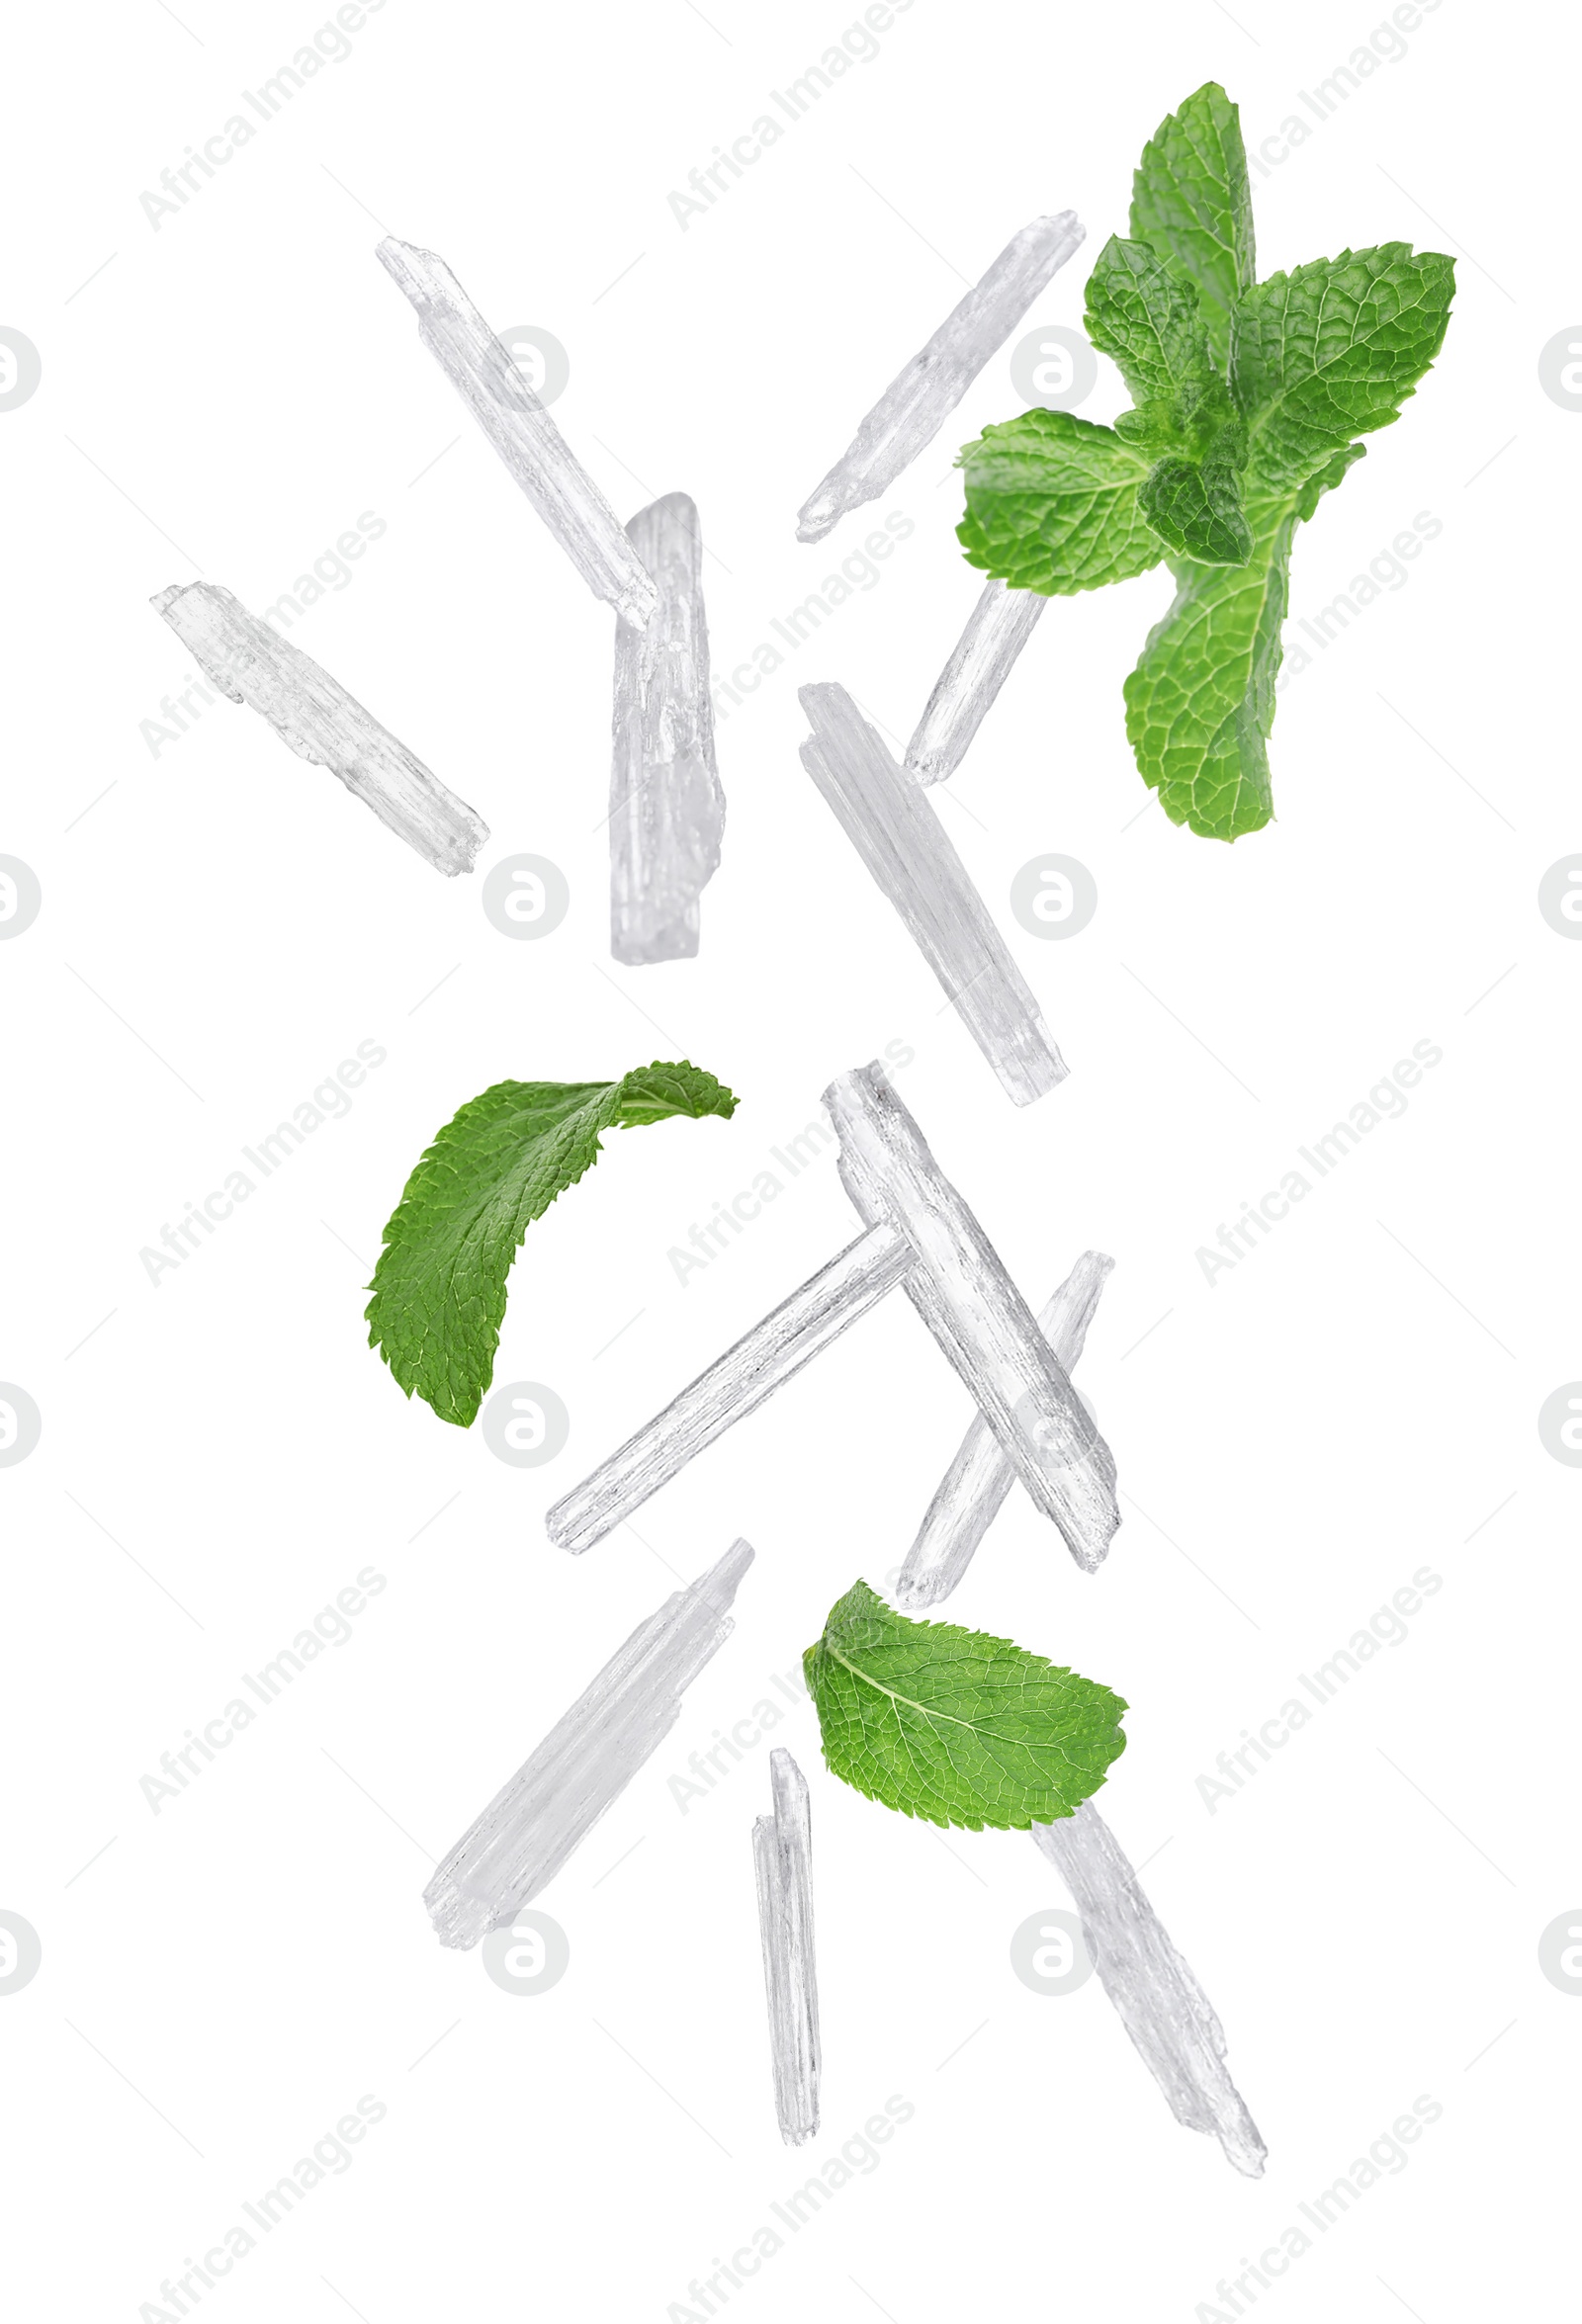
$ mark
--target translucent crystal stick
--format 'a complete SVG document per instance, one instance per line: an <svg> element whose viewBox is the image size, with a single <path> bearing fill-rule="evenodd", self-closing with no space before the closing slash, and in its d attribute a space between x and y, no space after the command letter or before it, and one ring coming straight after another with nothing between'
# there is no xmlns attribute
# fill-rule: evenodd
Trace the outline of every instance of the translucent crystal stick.
<svg viewBox="0 0 1582 2324"><path fill-rule="evenodd" d="M1248 2177L1262 2176L1268 2150L1226 2069L1226 2041L1218 2018L1140 1888L1134 1870L1090 1799L1066 1819L1032 1827L1032 1839L1065 1879L1076 1903L1089 1955L1131 2039L1161 2087L1179 2123L1216 2136L1228 2160Z"/></svg>
<svg viewBox="0 0 1582 2324"><path fill-rule="evenodd" d="M799 698L814 730L800 751L805 765L880 889L887 896L1013 1103L1031 1103L1064 1079L1067 1070L1028 988L920 785L902 770L840 685L803 686Z"/></svg>
<svg viewBox="0 0 1582 2324"><path fill-rule="evenodd" d="M1052 277L1084 240L1085 230L1070 211L1034 219L1011 239L980 280L887 388L859 426L851 444L799 511L798 540L820 541L846 512L879 496L925 447Z"/></svg>
<svg viewBox="0 0 1582 2324"><path fill-rule="evenodd" d="M488 827L320 666L250 612L226 588L202 582L168 588L149 600L214 684L232 701L259 711L298 757L327 768L388 826L447 877L472 870Z"/></svg>
<svg viewBox="0 0 1582 2324"><path fill-rule="evenodd" d="M994 576L985 583L961 637L940 674L907 749L906 769L926 786L946 780L958 767L979 727L1050 600L1029 589L1012 589Z"/></svg>
<svg viewBox="0 0 1582 2324"><path fill-rule="evenodd" d="M913 1261L912 1247L891 1226L880 1224L857 1239L738 1342L588 1478L548 1511L545 1525L552 1541L574 1554L583 1552L617 1525L733 1422L753 1410L900 1281Z"/></svg>
<svg viewBox="0 0 1582 2324"><path fill-rule="evenodd" d="M919 1260L904 1280L907 1295L963 1380L1038 1507L1055 1522L1076 1562L1089 1572L1100 1565L1118 1523L1113 1457L1085 1412L1067 1376L978 1222L939 1167L912 1116L899 1099L877 1062L837 1076L823 1098L839 1140L838 1166L842 1182L861 1215L874 1225L888 1219L911 1243Z"/></svg>
<svg viewBox="0 0 1582 2324"><path fill-rule="evenodd" d="M800 2145L819 2130L821 2062L811 1879L811 1835L808 1785L790 1753L778 1747L769 1754L773 1816L756 1819L752 1832L759 1923L768 2010L776 2110L782 2137L788 2145Z"/></svg>
<svg viewBox="0 0 1582 2324"><path fill-rule="evenodd" d="M627 620L641 627L656 604L655 584L602 493L568 446L551 416L441 257L426 250L387 237L375 253L418 313L420 338L447 375L490 444L595 595L610 602Z"/></svg>
<svg viewBox="0 0 1582 2324"><path fill-rule="evenodd" d="M954 1591L1015 1480L1015 1471L981 1413L972 1420L957 1453L933 1497L896 1585L896 1602L914 1612L939 1603ZM1113 1261L1101 1253L1087 1250L1038 1316L1038 1327L1068 1376L1080 1357L1089 1325Z"/></svg>
<svg viewBox="0 0 1582 2324"><path fill-rule="evenodd" d="M728 1611L754 1551L739 1538L712 1570L673 1594L636 1629L436 1869L423 1897L442 1944L470 1948L492 1929L509 1925L519 1911L544 1888L658 1747L679 1717L681 1695L735 1628Z"/></svg>
<svg viewBox="0 0 1582 2324"><path fill-rule="evenodd" d="M614 730L610 815L612 956L629 966L694 956L699 948L699 893L718 867L725 804L716 770L707 634L701 580L702 546L697 509L689 496L674 492L652 503L631 520L625 532L658 589L658 606L644 629L618 617L615 653Z"/></svg>

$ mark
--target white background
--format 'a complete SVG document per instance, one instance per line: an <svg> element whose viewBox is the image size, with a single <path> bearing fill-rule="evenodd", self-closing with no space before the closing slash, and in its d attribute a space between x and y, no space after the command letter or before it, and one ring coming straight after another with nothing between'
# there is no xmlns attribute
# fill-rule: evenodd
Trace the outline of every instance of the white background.
<svg viewBox="0 0 1582 2324"><path fill-rule="evenodd" d="M796 685L837 678L903 738L979 585L955 553L957 445L1021 405L997 357L954 420L872 511L916 531L864 590L720 727L730 806L697 962L625 972L608 961L604 854L611 630L417 343L412 313L371 255L382 227L440 251L495 325L552 331L571 357L557 418L625 518L654 492L693 493L712 554L706 570L717 668L729 668L871 529L868 511L818 550L794 542L794 513L883 385L1029 216L1074 207L1090 241L1027 319L1080 324L1082 290L1146 136L1190 88L1220 77L1264 140L1380 19L1347 6L916 7L684 232L666 200L860 13L708 0L594 11L391 2L214 181L155 232L137 199L325 21L304 7L182 0L35 12L12 24L4 321L40 349L43 383L1 414L10 715L0 849L28 862L44 908L1 962L9 1104L0 1373L37 1399L43 1438L0 1476L6 1589L4 1905L37 1929L43 1966L3 1997L5 2182L17 2227L8 2314L98 2321L164 2312L158 2292L368 2093L388 2110L356 2150L202 2302L220 2318L662 2317L894 2093L916 2109L862 2172L731 2301L768 2319L1187 2318L1424 2093L1444 2115L1274 2286L1272 2313L1424 2323L1536 2312L1573 2182L1578 2003L1539 1975L1540 1933L1581 1900L1571 1752L1579 1476L1540 1444L1542 1399L1582 1371L1575 1334L1574 1028L1582 953L1542 922L1541 874L1577 846L1566 507L1581 418L1538 384L1538 352L1577 312L1567 152L1575 59L1523 16L1451 1L1255 188L1261 272L1395 236L1461 256L1444 359L1367 458L1301 531L1292 617L1311 616L1422 510L1444 525L1405 586L1387 593L1284 690L1272 747L1277 822L1231 850L1167 822L1142 790L1122 732L1121 679L1170 594L1163 571L1051 610L939 811L1039 995L1073 1071L1056 1094L1018 1113L1006 1099L801 770ZM1126 1519L1103 1573L1084 1579L1019 1497L946 1610L1112 1683L1135 1706L1102 1808L1227 2024L1232 2067L1272 2151L1261 2184L1178 2128L1094 1980L1065 2000L1028 1991L1008 1946L1025 1919L1069 1900L1023 1836L942 1836L862 1801L820 1764L804 1703L776 1737L814 1783L826 2127L812 2147L782 2147L771 2107L747 1833L768 1802L761 1747L683 1817L666 1779L794 1665L855 1576L898 1564L967 1415L963 1393L904 1301L890 1302L626 1529L574 1563L546 1543L542 1511L854 1229L826 1158L685 1286L667 1257L817 1107L835 1072L901 1041L917 1052L897 1085L1035 1306L1085 1245L1114 1253L1081 1377L1114 1445ZM516 1267L495 1379L545 1381L572 1415L551 1467L508 1467L410 1403L365 1344L363 1286L407 1169L461 1101L502 1078L614 1076L653 1057L691 1056L742 1094L730 1125L674 1123L619 1140L538 1228ZM542 1900L571 1946L564 1980L537 1998L437 1946L418 1898L427 1870L627 1631L741 1531L757 1547L736 1633L689 1696L679 1728ZM259 720L222 702L155 759L138 726L192 668L146 604L173 580L274 601L364 510L387 523L294 634L491 827L480 875L447 884ZM361 1039L389 1052L334 1121L157 1288L138 1261ZM1444 1586L1386 1651L1217 1814L1196 1782L1420 1568ZM387 1578L354 1626L214 1765L155 1816L138 1787L365 1566ZM1408 1111L1381 1126L1233 1272L1194 1258L1419 1040L1444 1050ZM531 849L565 871L565 924L542 943L509 943L483 918L481 873ZM1048 850L1080 857L1098 879L1092 925L1066 944L1015 925L1009 887ZM1089 417L1124 398L1103 365Z"/></svg>

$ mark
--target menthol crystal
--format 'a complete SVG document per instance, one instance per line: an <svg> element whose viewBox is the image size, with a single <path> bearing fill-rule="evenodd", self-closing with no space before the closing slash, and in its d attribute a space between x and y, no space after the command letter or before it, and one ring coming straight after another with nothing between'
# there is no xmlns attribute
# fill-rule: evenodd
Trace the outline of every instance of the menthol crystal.
<svg viewBox="0 0 1582 2324"><path fill-rule="evenodd" d="M471 871L488 832L486 825L327 672L220 586L203 582L164 589L150 601L198 661L208 679L233 702L244 703L265 718L296 756L327 768L395 832L446 876ZM308 818L287 810L299 832L309 827Z"/></svg>
<svg viewBox="0 0 1582 2324"><path fill-rule="evenodd" d="M1086 232L1072 212L1037 217L1017 232L917 355L912 358L861 422L852 443L799 511L798 540L811 543L823 539L845 513L879 496L929 443L975 380L1057 271L1080 245Z"/></svg>
<svg viewBox="0 0 1582 2324"><path fill-rule="evenodd" d="M981 1413L974 1418L930 1505L896 1584L896 1602L911 1612L921 1612L940 1602L958 1586L993 1519L1016 1481L1015 1469ZM1080 1357L1091 1319L1113 1261L1093 1250L1085 1252L1036 1320L1062 1370L1069 1375Z"/></svg>
<svg viewBox="0 0 1582 2324"><path fill-rule="evenodd" d="M656 602L655 586L605 497L569 447L552 417L445 262L437 254L391 237L377 246L376 255L416 309L420 338L446 374L489 443L592 591L635 625L646 621Z"/></svg>
<svg viewBox="0 0 1582 2324"><path fill-rule="evenodd" d="M468 1949L494 1928L507 1927L559 1870L655 1751L679 1718L682 1694L735 1628L728 1610L754 1552L739 1538L711 1571L672 1595L635 1630L438 1866L423 1896L442 1944Z"/></svg>
<svg viewBox="0 0 1582 2324"><path fill-rule="evenodd" d="M1031 1828L1035 1845L1063 1875L1077 1905L1086 1946L1105 1991L1132 2041L1159 2084L1179 2123L1216 2137L1227 2159L1246 2176L1262 2176L1268 2150L1227 2071L1225 2037L1217 2016L1139 1886L1137 1875L1090 1799L1069 1817Z"/></svg>
<svg viewBox="0 0 1582 2324"><path fill-rule="evenodd" d="M619 617L616 632L612 774L609 814L612 956L628 966L696 956L699 944L699 896L719 865L725 804L717 771L702 578L702 539L697 509L687 494L671 493L652 503L629 522L626 533L658 590L657 606L642 629Z"/></svg>
<svg viewBox="0 0 1582 2324"><path fill-rule="evenodd" d="M773 1815L755 1820L753 1848L777 2117L786 2144L800 2145L819 2130L821 2058L811 1877L811 1823L808 1785L790 1753L778 1747L769 1755Z"/></svg>
<svg viewBox="0 0 1582 2324"><path fill-rule="evenodd" d="M861 717L845 688L833 684L804 685L798 696L814 731L800 748L803 763L882 893L887 897L1013 1103L1030 1104L1056 1086L1068 1072L1033 995L918 780L898 766L876 730Z"/></svg>
<svg viewBox="0 0 1582 2324"><path fill-rule="evenodd" d="M960 1377L1038 1509L1053 1520L1077 1563L1091 1573L1102 1562L1118 1523L1114 1460L981 1225L947 1177L880 1066L876 1063L838 1076L825 1092L825 1104L839 1140L838 1167L842 1183L860 1213L872 1224L890 1223L910 1241L919 1258L904 1280L906 1295Z"/></svg>
<svg viewBox="0 0 1582 2324"><path fill-rule="evenodd" d="M907 749L906 768L925 785L942 782L955 772L1050 599L1027 589L1010 589L1003 579L990 578L979 592L972 614L933 690Z"/></svg>

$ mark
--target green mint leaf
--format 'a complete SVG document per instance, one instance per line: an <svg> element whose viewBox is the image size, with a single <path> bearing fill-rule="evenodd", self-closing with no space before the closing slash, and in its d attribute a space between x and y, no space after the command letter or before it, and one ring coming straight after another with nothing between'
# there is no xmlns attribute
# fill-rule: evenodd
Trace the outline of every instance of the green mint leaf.
<svg viewBox="0 0 1582 2324"><path fill-rule="evenodd" d="M1322 495L1339 484L1352 466L1366 456L1366 446L1357 443L1348 445L1302 485L1296 499L1297 516L1304 521L1312 517Z"/></svg>
<svg viewBox="0 0 1582 2324"><path fill-rule="evenodd" d="M1222 370L1227 360L1232 308L1255 281L1254 232L1249 180L1237 110L1217 83L1208 82L1162 123L1144 151L1134 179L1130 222L1132 236L1153 246L1197 288L1210 352Z"/></svg>
<svg viewBox="0 0 1582 2324"><path fill-rule="evenodd" d="M1252 554L1253 537L1242 508L1236 471L1225 462L1199 464L1180 455L1169 455L1158 462L1139 490L1138 505L1152 527L1178 556L1211 566L1244 566Z"/></svg>
<svg viewBox="0 0 1582 2324"><path fill-rule="evenodd" d="M1111 236L1101 251L1086 287L1085 326L1093 345L1113 358L1136 404L1143 404L1170 394L1188 380L1201 376L1208 369L1207 344L1197 292L1191 283L1173 271L1148 243Z"/></svg>
<svg viewBox="0 0 1582 2324"><path fill-rule="evenodd" d="M822 1637L804 1656L805 1676L818 1712L825 1756L832 1771L869 1798L939 1825L1019 1830L1068 1815L1098 1788L1126 1741L1118 1724L1127 1704L1110 1690L1001 1639L953 1625L903 1618L860 1580L831 1611Z"/></svg>
<svg viewBox="0 0 1582 2324"><path fill-rule="evenodd" d="M1180 444L1181 424L1178 397L1170 395L1148 398L1136 407L1118 414L1112 424L1114 432L1126 445L1151 453L1161 452Z"/></svg>
<svg viewBox="0 0 1582 2324"><path fill-rule="evenodd" d="M1337 484L1365 448L1351 445L1298 490L1250 502L1245 516L1252 537L1250 557L1240 569L1194 562L1172 563L1178 595L1149 636L1140 661L1124 683L1127 731L1141 773L1172 819L1201 835L1232 841L1262 827L1274 815L1266 743L1274 723L1281 629L1286 612L1290 546L1298 522L1311 516L1323 491Z"/></svg>
<svg viewBox="0 0 1582 2324"><path fill-rule="evenodd" d="M1432 363L1445 337L1454 286L1453 260L1434 252L1415 254L1406 243L1389 243L1303 266L1250 289L1235 307L1231 354L1231 389L1247 424L1249 465L1264 484L1280 487L1303 480L1354 437L1390 425Z"/></svg>
<svg viewBox="0 0 1582 2324"><path fill-rule="evenodd" d="M1111 431L1066 412L1034 407L1016 418L988 428L977 442L964 448L958 464L965 471L966 512L957 534L970 564L1017 586L1049 595L1075 593L1138 574L1160 560L1164 547L1137 507L1137 491L1149 473L1150 459Z"/></svg>
<svg viewBox="0 0 1582 2324"><path fill-rule="evenodd" d="M470 1102L438 1134L408 1178L399 1205L387 1225L366 1313L371 1339L407 1395L419 1394L442 1420L469 1426L490 1382L510 1268L527 1227L599 1159L601 1134L612 1128L641 1126L672 1116L732 1115L738 1100L715 1076L688 1064L654 1063L610 1083L500 1082Z"/></svg>
<svg viewBox="0 0 1582 2324"><path fill-rule="evenodd" d="M1173 567L1179 588L1166 616L1151 630L1141 659L1124 684L1127 730L1144 781L1156 790L1168 817L1201 835L1233 840L1265 825L1273 812L1265 742L1273 723L1280 629L1286 609L1289 549L1297 518L1292 497L1254 504L1252 555L1240 568L1186 561Z"/></svg>

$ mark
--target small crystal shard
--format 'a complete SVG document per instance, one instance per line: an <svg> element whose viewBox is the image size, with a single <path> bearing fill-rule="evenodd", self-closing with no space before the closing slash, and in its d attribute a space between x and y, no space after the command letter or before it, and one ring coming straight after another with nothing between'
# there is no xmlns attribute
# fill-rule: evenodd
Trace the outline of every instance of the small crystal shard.
<svg viewBox="0 0 1582 2324"><path fill-rule="evenodd" d="M689 496L675 492L657 500L631 520L625 532L658 589L658 606L643 629L618 618L615 652L614 732L610 816L612 955L629 966L696 956L699 947L699 893L718 867L725 804L716 768L698 512Z"/></svg>
<svg viewBox="0 0 1582 2324"><path fill-rule="evenodd" d="M1066 1819L1032 1827L1033 1842L1064 1878L1077 1905L1087 1948L1106 1993L1131 2039L1161 2087L1179 2123L1215 2136L1228 2160L1246 2176L1262 2176L1268 2150L1226 2069L1226 2039L1215 2013L1142 1892L1129 1862L1090 1799Z"/></svg>
<svg viewBox="0 0 1582 2324"><path fill-rule="evenodd" d="M713 1569L671 1596L637 1628L439 1865L423 1896L442 1944L470 1948L493 1929L507 1925L544 1888L652 1755L679 1717L682 1694L735 1628L728 1611L754 1552L740 1538Z"/></svg>
<svg viewBox="0 0 1582 2324"><path fill-rule="evenodd" d="M1113 1458L976 1218L940 1170L923 1137L877 1063L837 1076L824 1096L839 1142L838 1168L847 1193L869 1224L890 1223L911 1242L918 1259L903 1288L965 1384L1039 1509L1054 1521L1078 1565L1091 1572L1100 1564L1119 1522Z"/></svg>
<svg viewBox="0 0 1582 2324"><path fill-rule="evenodd" d="M487 826L321 667L251 613L226 588L202 582L165 589L150 600L214 684L231 700L260 712L299 758L326 767L388 826L447 877L471 870L488 834Z"/></svg>
<svg viewBox="0 0 1582 2324"><path fill-rule="evenodd" d="M907 749L906 769L927 786L947 780L960 764L981 724L1050 600L1028 589L1012 589L994 576L985 583L961 637L942 671Z"/></svg>
<svg viewBox="0 0 1582 2324"><path fill-rule="evenodd" d="M895 1588L896 1603L916 1613L939 1603L954 1591L1015 1480L1015 1471L982 1414L973 1419L955 1457L935 1493ZM1113 1260L1093 1250L1085 1252L1038 1317L1038 1327L1064 1372L1069 1375L1081 1355L1088 1328Z"/></svg>
<svg viewBox="0 0 1582 2324"><path fill-rule="evenodd" d="M1012 238L928 341L896 378L858 427L853 442L799 511L798 539L817 543L850 510L878 497L928 443L1058 269L1080 245L1086 233L1072 211L1035 218Z"/></svg>
<svg viewBox="0 0 1582 2324"><path fill-rule="evenodd" d="M803 687L798 695L814 731L800 751L807 768L875 881L894 905L953 1005L1014 1103L1029 1104L1055 1086L1068 1072L1032 994L918 781L903 772L841 686L822 684Z"/></svg>
<svg viewBox="0 0 1582 2324"><path fill-rule="evenodd" d="M608 601L627 621L641 627L656 604L656 586L611 507L565 441L549 413L443 260L430 251L389 237L375 253L417 311L420 338L446 374L490 444L595 595Z"/></svg>
<svg viewBox="0 0 1582 2324"><path fill-rule="evenodd" d="M787 1299L547 1513L545 1526L552 1541L574 1554L584 1551L622 1521L736 1420L746 1417L903 1279L914 1258L910 1244L886 1224L866 1232Z"/></svg>
<svg viewBox="0 0 1582 2324"><path fill-rule="evenodd" d="M819 2093L821 2062L811 1878L811 1829L808 1785L790 1753L778 1747L769 1755L773 1816L755 1820L753 1835L759 1924L768 2010L775 2102L781 2135L788 2145L800 2145L817 2132L820 2122Z"/></svg>

